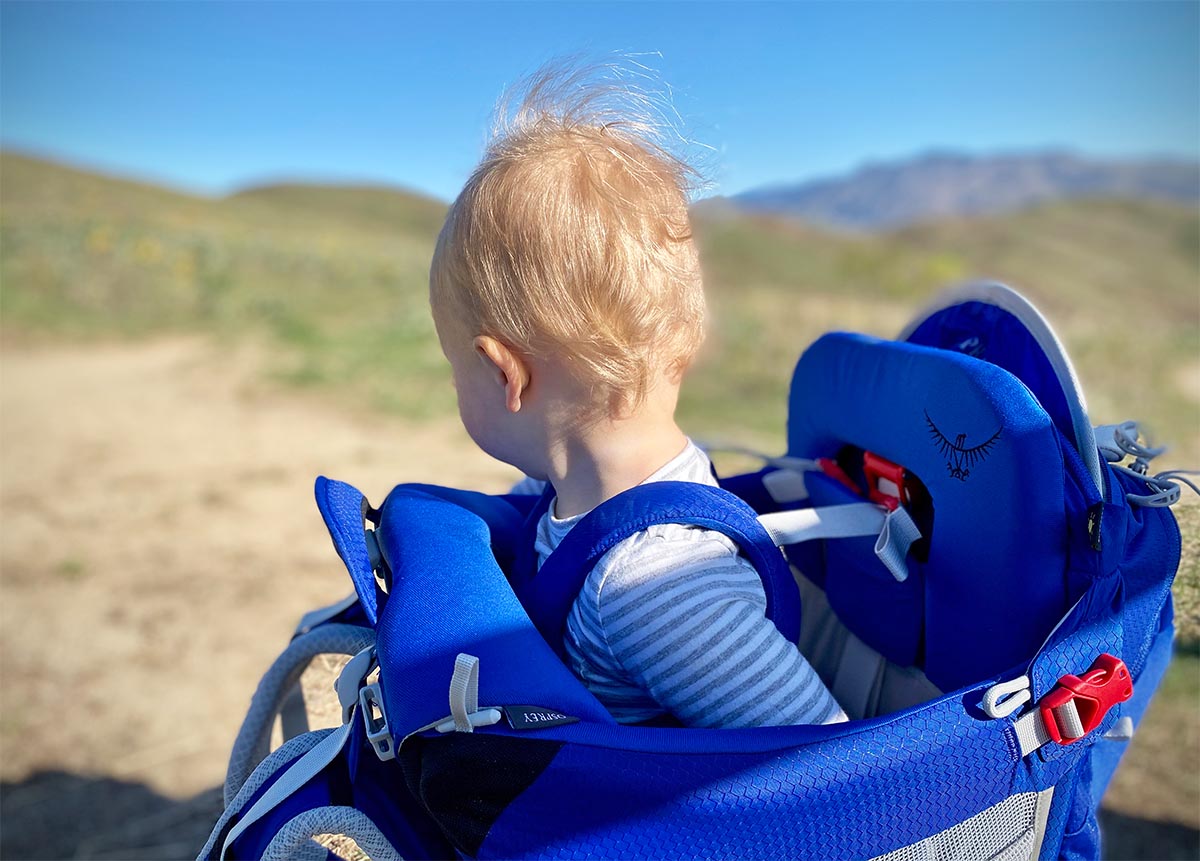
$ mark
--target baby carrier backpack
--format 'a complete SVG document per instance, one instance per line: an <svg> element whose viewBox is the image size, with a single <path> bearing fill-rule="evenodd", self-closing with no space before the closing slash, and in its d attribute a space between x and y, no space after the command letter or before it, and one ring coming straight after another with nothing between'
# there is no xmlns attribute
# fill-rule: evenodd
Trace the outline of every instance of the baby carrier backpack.
<svg viewBox="0 0 1200 861"><path fill-rule="evenodd" d="M369 858L631 858L1099 858L1098 802L1169 661L1173 631L1170 586L1179 561L1180 535L1168 506L1180 496L1176 473L1149 474L1148 461L1158 452L1140 443L1133 423L1093 429L1069 359L1045 321L1021 296L999 284L974 284L946 294L893 341L845 333L825 334L800 357L791 383L786 455L712 487L670 481L639 486L593 509L537 571L531 532L550 497L484 494L427 485L400 485L376 510L349 484L318 478L317 502L356 591L346 602L305 616L291 643L260 684L231 757L223 814L199 858L325 858L315 835L348 835ZM566 616L588 572L613 544L655 523L694 524L725 533L755 566L764 582L768 618L801 648L852 720L842 724L723 729L618 724L561 660ZM302 669L320 652L353 655L335 684L343 719L341 727L309 732L295 690ZM268 754L271 727L281 712L285 743Z"/></svg>

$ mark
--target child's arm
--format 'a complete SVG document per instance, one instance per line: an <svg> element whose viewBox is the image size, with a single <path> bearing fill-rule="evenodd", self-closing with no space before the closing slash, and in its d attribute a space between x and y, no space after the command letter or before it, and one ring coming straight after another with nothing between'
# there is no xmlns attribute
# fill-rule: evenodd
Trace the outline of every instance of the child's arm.
<svg viewBox="0 0 1200 861"><path fill-rule="evenodd" d="M594 593L585 592L575 624L575 636L608 653L633 682L684 723L691 726L726 727L829 723L847 718L802 654L764 616L766 600L759 576L728 539L714 531L677 527L654 527L621 543L602 558L594 573Z"/></svg>

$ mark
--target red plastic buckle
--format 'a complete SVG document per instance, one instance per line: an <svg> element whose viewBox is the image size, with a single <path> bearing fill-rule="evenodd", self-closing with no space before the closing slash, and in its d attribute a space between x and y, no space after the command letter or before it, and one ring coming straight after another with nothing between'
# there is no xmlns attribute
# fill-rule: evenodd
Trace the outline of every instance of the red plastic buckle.
<svg viewBox="0 0 1200 861"><path fill-rule="evenodd" d="M1113 706L1130 698L1133 691L1131 676L1124 662L1111 654L1104 653L1099 656L1082 678L1072 675L1064 675L1055 687L1038 704L1046 730L1052 740L1060 744L1067 745L1085 736L1098 726ZM1073 700L1083 728L1083 734L1073 737L1065 737L1054 712Z"/></svg>
<svg viewBox="0 0 1200 861"><path fill-rule="evenodd" d="M841 467L837 462L829 458L818 458L816 462L819 467L824 474L836 480L856 494L862 495L860 489Z"/></svg>
<svg viewBox="0 0 1200 861"><path fill-rule="evenodd" d="M903 503L910 501L905 485L906 474L904 468L867 450L864 454L864 471L869 499L873 502L884 505L890 511L894 511Z"/></svg>

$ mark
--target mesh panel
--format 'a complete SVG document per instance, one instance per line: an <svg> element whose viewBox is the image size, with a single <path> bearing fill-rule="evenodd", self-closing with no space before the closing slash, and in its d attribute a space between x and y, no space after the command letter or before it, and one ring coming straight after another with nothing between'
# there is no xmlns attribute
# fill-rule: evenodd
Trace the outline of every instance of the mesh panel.
<svg viewBox="0 0 1200 861"><path fill-rule="evenodd" d="M1014 795L947 830L910 845L876 857L873 861L937 861L959 859L988 859L992 861L1022 861L1036 857L1041 841L1040 826L1044 827L1045 816L1038 817L1039 807L1048 808L1052 789L1041 793L1030 792Z"/></svg>
<svg viewBox="0 0 1200 861"><path fill-rule="evenodd" d="M270 752L271 729L283 703L314 657L324 654L339 654L352 655L375 642L372 629L340 624L330 624L321 626L294 639L263 676L251 701L251 705L233 746L226 778L224 797L226 804L230 804L254 769Z"/></svg>
<svg viewBox="0 0 1200 861"><path fill-rule="evenodd" d="M402 861L401 856L370 819L354 808L331 806L306 811L298 815L281 828L263 855L263 861L289 861L311 857L324 860L326 850L335 851L339 857L353 859L369 859L373 861ZM320 835L335 835L343 839L313 841Z"/></svg>
<svg viewBox="0 0 1200 861"><path fill-rule="evenodd" d="M247 805L254 794L283 766L308 752L325 738L331 730L318 730L292 739L266 757L243 783L237 794L227 805L222 815L215 825L205 845L198 857L202 859L209 858L218 847L218 841L224 840L225 834L235 819Z"/></svg>

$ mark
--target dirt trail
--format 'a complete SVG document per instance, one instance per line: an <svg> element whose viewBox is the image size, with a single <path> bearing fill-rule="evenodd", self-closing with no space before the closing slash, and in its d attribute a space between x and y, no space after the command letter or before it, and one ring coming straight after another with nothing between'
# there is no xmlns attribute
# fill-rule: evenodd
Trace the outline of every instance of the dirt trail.
<svg viewBox="0 0 1200 861"><path fill-rule="evenodd" d="M413 427L400 420L346 415L273 391L256 381L257 363L248 355L222 354L201 340L172 340L143 345L76 348L6 348L0 355L0 664L0 775L6 783L4 824L56 818L37 807L96 781L138 786L163 799L184 799L221 784L229 748L255 684L302 612L345 595L349 585L312 502L312 480L320 473L351 481L376 501L400 480L434 480L497 491L512 481L514 472L479 453L457 424ZM6 857L24 854L7 827Z"/></svg>

